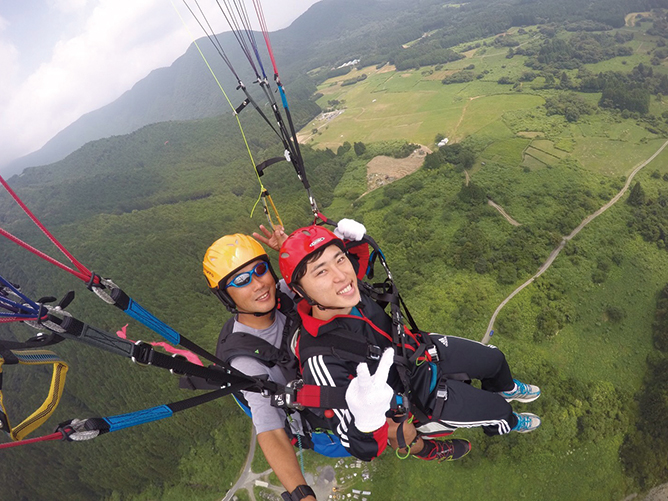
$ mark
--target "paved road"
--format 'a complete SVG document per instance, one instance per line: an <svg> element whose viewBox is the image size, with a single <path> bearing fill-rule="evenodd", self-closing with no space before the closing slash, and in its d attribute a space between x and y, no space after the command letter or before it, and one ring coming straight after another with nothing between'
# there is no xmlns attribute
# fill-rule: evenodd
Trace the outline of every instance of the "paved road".
<svg viewBox="0 0 668 501"><path fill-rule="evenodd" d="M255 452L257 443L255 431L254 427L251 427L251 441L245 465L243 470L238 480L226 494L222 501L230 501L238 489L248 488L251 501L255 501L255 498L252 486L255 480L260 478L264 475L271 471L259 473L253 473L251 467Z"/></svg>
<svg viewBox="0 0 668 501"><path fill-rule="evenodd" d="M511 293L496 309L489 323L485 334L482 340L482 344L488 344L490 340L495 321L497 316L502 309L512 298L529 285L549 268L569 240L573 238L589 223L617 202L618 202L628 189L635 175L643 168L654 160L668 145L667 140L652 156L640 164L636 166L628 177L624 186L618 194L598 210L594 213L586 217L569 235L564 237L558 247L553 250L545 263L540 268L536 274Z"/></svg>

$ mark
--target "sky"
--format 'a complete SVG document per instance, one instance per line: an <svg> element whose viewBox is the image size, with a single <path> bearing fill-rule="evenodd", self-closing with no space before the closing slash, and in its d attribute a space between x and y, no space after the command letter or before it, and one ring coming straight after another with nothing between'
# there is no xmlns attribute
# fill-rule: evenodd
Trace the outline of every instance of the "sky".
<svg viewBox="0 0 668 501"><path fill-rule="evenodd" d="M200 38L203 33L184 6L183 0L0 0L0 167L39 148L60 131L83 115L113 101L156 68L168 66L185 52L193 37ZM262 4L268 28L271 32L286 27L318 0L264 0ZM216 32L224 32L228 26L213 0L198 0ZM251 0L245 0L249 13L254 13ZM194 1L189 0L189 5L194 8Z"/></svg>

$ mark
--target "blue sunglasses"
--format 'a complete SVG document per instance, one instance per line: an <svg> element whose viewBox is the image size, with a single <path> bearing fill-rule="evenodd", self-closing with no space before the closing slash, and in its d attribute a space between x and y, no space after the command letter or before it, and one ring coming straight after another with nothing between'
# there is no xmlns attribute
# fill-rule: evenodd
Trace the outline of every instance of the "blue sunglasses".
<svg viewBox="0 0 668 501"><path fill-rule="evenodd" d="M235 287L239 288L244 287L250 284L252 280L252 276L255 275L259 277L263 276L267 272L269 268L269 264L265 261L261 261L257 264L249 271L241 273L235 276L225 288L226 289L230 287Z"/></svg>

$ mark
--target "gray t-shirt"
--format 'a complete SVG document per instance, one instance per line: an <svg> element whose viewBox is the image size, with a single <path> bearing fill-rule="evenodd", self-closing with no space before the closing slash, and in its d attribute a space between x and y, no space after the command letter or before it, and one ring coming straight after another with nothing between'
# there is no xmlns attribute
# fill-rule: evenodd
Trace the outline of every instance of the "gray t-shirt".
<svg viewBox="0 0 668 501"><path fill-rule="evenodd" d="M241 391L248 402L251 410L253 423L257 434L267 431L284 428L286 417L284 410L271 406L270 399L256 392ZM270 381L285 385L287 382L285 376L278 366L268 367L252 357L240 356L232 359L230 363L236 369L247 375L254 376L267 375ZM278 348L280 347L286 318L281 312L276 312L276 318L273 324L266 329L258 330L245 325L235 320L234 327L234 332L244 332L260 338ZM298 414L293 414L294 418L297 422L297 429L301 429L301 423Z"/></svg>

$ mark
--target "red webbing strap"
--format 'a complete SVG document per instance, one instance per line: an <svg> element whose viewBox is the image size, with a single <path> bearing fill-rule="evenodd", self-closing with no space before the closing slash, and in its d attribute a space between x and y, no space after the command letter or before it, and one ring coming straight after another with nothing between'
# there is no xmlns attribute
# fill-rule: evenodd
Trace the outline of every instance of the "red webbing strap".
<svg viewBox="0 0 668 501"><path fill-rule="evenodd" d="M306 407L314 408L335 409L342 409L347 408L345 397L345 392L347 388L343 387L326 387L315 385L305 385L297 391L296 402Z"/></svg>
<svg viewBox="0 0 668 501"><path fill-rule="evenodd" d="M10 448L33 443L45 441L61 440L65 437L62 432L56 432L49 435L19 441L0 444L0 449Z"/></svg>
<svg viewBox="0 0 668 501"><path fill-rule="evenodd" d="M75 270L65 265L23 241L0 227L0 234L27 250L41 258L76 276L86 282L91 281L92 273L71 254L48 230L37 218L16 194L8 184L4 178L0 174L0 182L14 200L28 216L49 239L68 259L76 268ZM97 284L100 279L96 279Z"/></svg>

